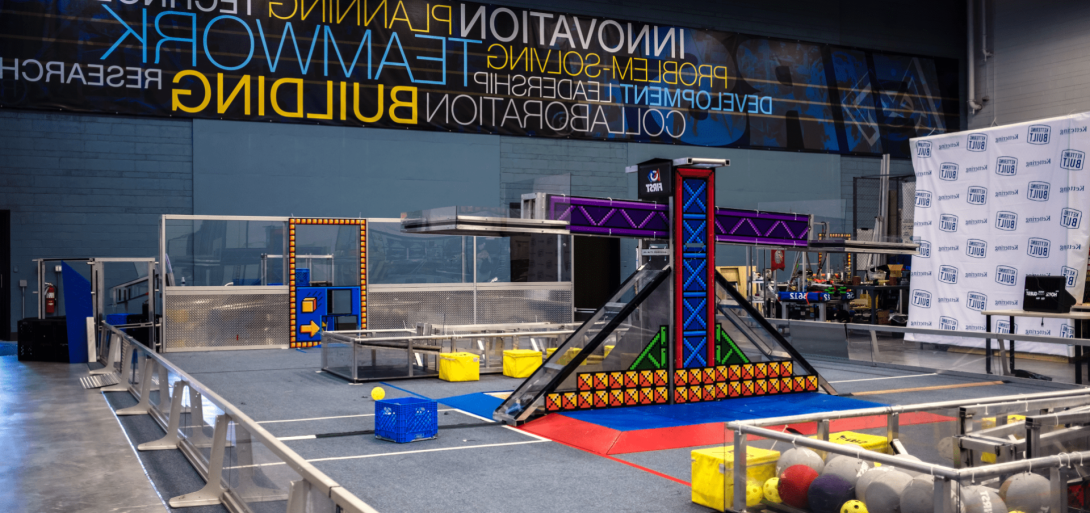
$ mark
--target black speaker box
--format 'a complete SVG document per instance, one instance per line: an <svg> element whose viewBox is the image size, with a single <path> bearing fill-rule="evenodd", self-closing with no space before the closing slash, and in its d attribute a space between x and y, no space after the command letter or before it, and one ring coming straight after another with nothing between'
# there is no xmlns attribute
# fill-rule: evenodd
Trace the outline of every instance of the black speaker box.
<svg viewBox="0 0 1090 513"><path fill-rule="evenodd" d="M1025 282L1023 306L1024 311L1055 313L1068 313L1076 302L1074 297L1066 290L1066 278L1062 276L1026 275Z"/></svg>
<svg viewBox="0 0 1090 513"><path fill-rule="evenodd" d="M43 319L25 319L18 321L18 360L26 361L69 362L69 358L67 324L64 317Z"/></svg>

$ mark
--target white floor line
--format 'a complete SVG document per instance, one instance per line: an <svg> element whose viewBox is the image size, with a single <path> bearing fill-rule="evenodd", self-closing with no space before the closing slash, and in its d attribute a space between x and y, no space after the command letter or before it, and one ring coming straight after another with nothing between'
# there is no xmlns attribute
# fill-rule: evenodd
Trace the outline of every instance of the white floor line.
<svg viewBox="0 0 1090 513"><path fill-rule="evenodd" d="M543 442L552 442L553 440L540 436L536 434L521 430L511 426L505 425L505 428L522 434L536 439Z"/></svg>
<svg viewBox="0 0 1090 513"><path fill-rule="evenodd" d="M282 441L292 441L299 440L316 439L316 435L301 435L299 436L294 436L278 437L277 440Z"/></svg>
<svg viewBox="0 0 1090 513"><path fill-rule="evenodd" d="M454 447L395 452L363 455L321 458L306 460L309 463L332 461L390 456L436 452L480 448L485 448L507 446L530 444L543 443L543 440L527 440L529 441L488 444Z"/></svg>
<svg viewBox="0 0 1090 513"><path fill-rule="evenodd" d="M295 419L260 421L256 422L259 424L282 423L321 420L367 417L374 416L374 414L359 414L357 415L336 416L311 418ZM464 413L460 410L454 409L439 409L440 412L451 411L456 411Z"/></svg>
<svg viewBox="0 0 1090 513"><path fill-rule="evenodd" d="M552 442L553 440L538 436L531 432L527 432L510 426L503 426L506 428L525 436L527 436L541 442ZM454 409L459 413L483 420L487 423L495 424L496 420L485 418L479 415L475 415L466 411Z"/></svg>
<svg viewBox="0 0 1090 513"><path fill-rule="evenodd" d="M873 381L877 380L900 379L921 377L938 375L938 373L930 373L928 374L916 374L893 376L888 377L870 378L850 380L836 381L832 381L828 383L832 384L858 382Z"/></svg>
<svg viewBox="0 0 1090 513"><path fill-rule="evenodd" d="M458 409L452 409L452 410L477 419L490 423L495 423L496 421L482 417L466 411ZM444 410L439 410L442 411Z"/></svg>

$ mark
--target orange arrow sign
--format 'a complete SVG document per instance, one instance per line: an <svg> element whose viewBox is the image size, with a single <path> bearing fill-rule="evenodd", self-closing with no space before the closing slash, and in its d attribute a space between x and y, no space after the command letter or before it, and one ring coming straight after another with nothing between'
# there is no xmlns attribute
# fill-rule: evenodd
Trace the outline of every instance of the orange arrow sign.
<svg viewBox="0 0 1090 513"><path fill-rule="evenodd" d="M312 320L308 325L304 325L299 328L300 332L308 335L312 337L320 331L320 326Z"/></svg>

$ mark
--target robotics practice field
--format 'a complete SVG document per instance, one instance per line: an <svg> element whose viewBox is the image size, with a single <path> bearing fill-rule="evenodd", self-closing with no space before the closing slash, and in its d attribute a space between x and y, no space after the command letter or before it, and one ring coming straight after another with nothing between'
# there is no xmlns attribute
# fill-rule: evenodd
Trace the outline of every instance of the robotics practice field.
<svg viewBox="0 0 1090 513"><path fill-rule="evenodd" d="M779 415L805 401L799 396L766 397L745 406L728 402L670 406L671 411L655 406L570 413L575 420L558 423L558 414L514 428L489 420L490 412L500 401L486 393L511 391L522 380L486 375L479 382L449 383L433 378L353 385L315 370L319 363L317 349L303 351L212 352L174 355L171 359L192 376L217 391L312 464L379 511L586 511L592 509L619 511L709 511L690 501L691 450L723 445L726 421ZM871 366L860 362L814 361L814 365L843 393L880 392L862 397L867 402L845 399L825 409L936 401L936 392L903 392L922 385L956 387L941 390L942 399L966 399L1036 393L1075 388L1064 385L1008 378L1005 384L961 387L991 381L988 377L936 376L927 369L906 370ZM388 397L423 396L439 401L439 438L400 446L374 438L374 403L369 394L375 385L384 388ZM929 463L951 465L936 450L938 440L956 433L952 411L936 411L934 415L901 420L900 437L910 453ZM192 491L203 483L195 473L179 476L173 464L158 457L161 453L140 453L160 493L167 497ZM148 417L122 417L122 424L134 444L159 439L163 431ZM833 424L833 430L885 436L885 419L869 417ZM127 393L105 393L112 408L131 406L136 401ZM805 434L814 434L813 424L795 426ZM772 441L754 442L754 446L775 448ZM820 403L823 397L812 397L809 402ZM901 353L911 359L916 351Z"/></svg>

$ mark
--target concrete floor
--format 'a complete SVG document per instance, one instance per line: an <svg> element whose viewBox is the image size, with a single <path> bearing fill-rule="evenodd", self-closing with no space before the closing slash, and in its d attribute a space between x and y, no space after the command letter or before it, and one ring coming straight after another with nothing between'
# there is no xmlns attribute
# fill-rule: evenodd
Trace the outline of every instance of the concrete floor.
<svg viewBox="0 0 1090 513"><path fill-rule="evenodd" d="M78 378L88 375L88 365L17 361L16 355L0 356L0 481L0 511L65 512L120 512L147 513L168 511L150 480L101 391L82 389Z"/></svg>

